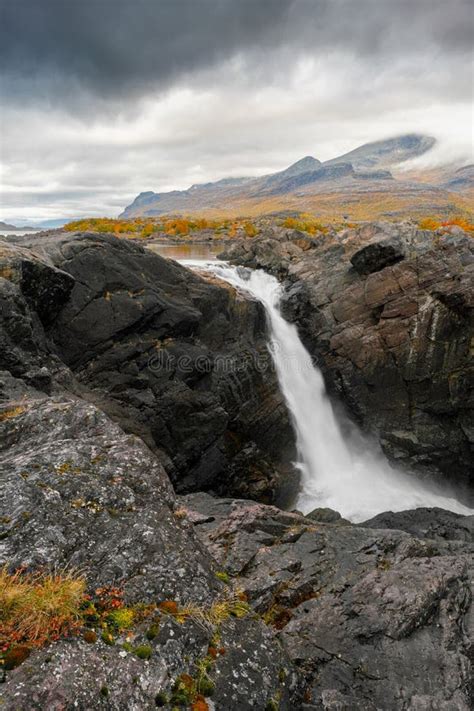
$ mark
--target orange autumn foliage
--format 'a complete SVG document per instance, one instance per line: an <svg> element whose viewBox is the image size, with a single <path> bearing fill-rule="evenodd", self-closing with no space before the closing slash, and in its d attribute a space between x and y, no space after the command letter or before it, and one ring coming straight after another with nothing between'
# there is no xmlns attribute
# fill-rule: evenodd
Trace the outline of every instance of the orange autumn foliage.
<svg viewBox="0 0 474 711"><path fill-rule="evenodd" d="M454 226L459 228L467 232L474 232L474 224L463 218L455 218L442 222L431 217L427 217L419 221L418 226L419 224L420 229L430 230L434 231L441 228L448 228Z"/></svg>

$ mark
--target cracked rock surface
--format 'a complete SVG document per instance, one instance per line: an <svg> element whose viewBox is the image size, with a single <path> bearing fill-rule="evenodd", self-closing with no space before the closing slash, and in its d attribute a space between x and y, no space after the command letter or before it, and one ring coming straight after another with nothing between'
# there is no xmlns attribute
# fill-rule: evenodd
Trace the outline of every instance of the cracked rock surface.
<svg viewBox="0 0 474 711"><path fill-rule="evenodd" d="M394 711L436 709L466 711L472 707L472 642L474 635L472 608L474 557L473 517L452 516L449 540L416 537L396 528L397 519L419 516L423 524L438 525L439 509L425 509L393 515L393 521L380 521L378 528L315 521L307 517L247 501L227 499L213 500L205 494L191 494L180 499L197 533L208 549L248 595L252 605L274 630L275 639L281 643L298 671L299 679L296 708L313 709L362 709Z"/></svg>
<svg viewBox="0 0 474 711"><path fill-rule="evenodd" d="M177 514L174 490L158 452L152 451L138 435L127 433L98 406L82 379L75 358L88 360L91 353L108 354L110 333L122 333L111 315L99 314L105 295L91 298L100 308L94 317L95 305L76 333L73 313L82 294L112 283L114 238L84 240L65 237L72 254L104 249L110 258L110 265L95 258L83 269L87 282L78 284L79 273L72 274L54 265L56 243L49 247L54 259L39 247L35 253L14 245L2 245L0 269L0 565L12 570L77 570L85 577L88 593L110 587L121 589L125 605L156 605L170 599L178 608L190 606L205 612L236 594L217 578L218 565L196 536L191 525ZM94 709L154 709L164 694L169 709L177 681L182 674L197 675L216 630L216 623L200 624L191 616L180 622L171 617L161 617L158 631L151 640L147 633L148 622L139 622L131 631L133 649L124 647L125 635L112 646L99 636L92 644L80 635L62 639L32 652L16 669L1 670L0 707L6 711ZM209 673L220 707L233 710L264 708L275 697L283 709L290 711L295 675L287 655L261 619L252 613L241 618L226 614L218 626L222 648ZM143 340L173 331L188 328L190 318L195 327L210 328L209 321L187 296L186 270L125 244L124 254L132 259L127 271L124 258L121 284L117 275L115 290L144 278L133 257L145 268L149 255L154 280L167 285L161 291L157 286L143 307ZM196 301L217 298L216 319L222 307L221 339L230 333L231 294L188 274ZM242 307L244 323L263 336L263 320L254 303ZM230 421L221 404L216 383L205 395L225 425ZM179 387L179 377L173 371L159 392L173 403L172 387ZM58 345L57 327L66 309L69 321L68 339ZM202 446L199 408L186 416L194 418L198 452ZM138 328L142 307L130 308L132 328ZM192 329L183 336L182 346L192 350L195 334ZM100 374L105 400L108 395L107 369ZM145 644L147 658L138 658L133 650ZM244 407L245 375L238 401ZM193 398L193 389L184 382L181 388ZM176 307L165 292L174 290ZM78 344L81 333L84 338L82 355ZM102 347L98 333L108 334ZM110 358L107 367L122 362Z"/></svg>

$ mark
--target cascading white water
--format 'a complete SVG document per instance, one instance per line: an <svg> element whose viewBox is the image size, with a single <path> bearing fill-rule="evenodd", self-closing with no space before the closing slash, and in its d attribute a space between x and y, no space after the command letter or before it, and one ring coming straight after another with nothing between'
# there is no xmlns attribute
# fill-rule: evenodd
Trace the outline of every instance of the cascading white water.
<svg viewBox="0 0 474 711"><path fill-rule="evenodd" d="M280 314L279 303L282 291L277 279L261 270L251 270L233 267L224 263L186 260L186 265L209 271L233 285L248 292L263 303L269 316L271 327L271 351L282 391L293 419L296 434L298 457L297 465L301 472L301 488L296 504L297 508L306 513L317 507L330 507L352 521L362 521L384 511L398 511L422 507L438 507L464 514L474 513L454 498L439 491L432 485L391 467L381 452L376 450L373 444L362 437L344 437L327 395L321 373L313 364L299 337L296 327L285 320Z"/></svg>

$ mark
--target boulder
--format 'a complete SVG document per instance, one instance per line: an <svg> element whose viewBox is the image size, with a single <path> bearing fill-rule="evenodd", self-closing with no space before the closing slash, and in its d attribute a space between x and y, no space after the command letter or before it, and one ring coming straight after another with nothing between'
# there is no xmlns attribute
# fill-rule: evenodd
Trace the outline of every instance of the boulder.
<svg viewBox="0 0 474 711"><path fill-rule="evenodd" d="M374 528L378 529L387 528L403 530L418 538L425 538L435 540L459 540L474 544L474 516L465 516L437 508L424 508L420 509L398 512L384 512L358 525L367 528Z"/></svg>
<svg viewBox="0 0 474 711"><path fill-rule="evenodd" d="M340 513L332 509L328 508L317 508L306 514L307 518L317 521L325 523L335 523L339 525L345 525L349 523L346 519L343 519Z"/></svg>
<svg viewBox="0 0 474 711"><path fill-rule="evenodd" d="M390 265L402 260L405 257L401 241L395 238L389 238L382 240L373 242L354 253L350 259L351 263L357 272L364 275L379 271Z"/></svg>

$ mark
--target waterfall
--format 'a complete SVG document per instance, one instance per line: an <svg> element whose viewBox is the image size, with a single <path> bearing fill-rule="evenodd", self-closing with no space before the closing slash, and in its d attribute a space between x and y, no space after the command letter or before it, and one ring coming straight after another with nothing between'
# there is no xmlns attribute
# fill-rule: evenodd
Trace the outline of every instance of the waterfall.
<svg viewBox="0 0 474 711"><path fill-rule="evenodd" d="M343 433L326 392L323 377L300 340L296 326L282 318L279 308L282 287L276 278L261 270L251 270L214 261L208 262L186 260L185 265L209 271L232 285L249 293L264 304L270 323L270 348L282 392L291 415L295 431L298 456L297 466L301 473L301 482L296 507L305 514L318 507L330 507L352 521L362 521L385 511L398 511L423 507L438 507L467 515L474 512L447 493L437 489L433 484L392 468L380 450L360 433Z"/></svg>

